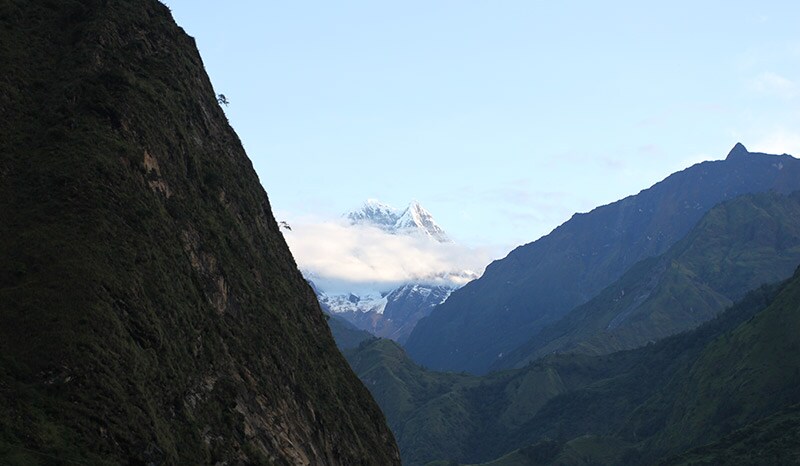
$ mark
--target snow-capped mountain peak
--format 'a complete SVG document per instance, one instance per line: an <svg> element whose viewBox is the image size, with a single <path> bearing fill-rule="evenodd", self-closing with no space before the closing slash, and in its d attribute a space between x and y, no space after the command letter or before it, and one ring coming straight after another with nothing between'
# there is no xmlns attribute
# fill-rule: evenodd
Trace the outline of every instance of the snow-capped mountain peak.
<svg viewBox="0 0 800 466"><path fill-rule="evenodd" d="M405 210L400 210L374 199L369 199L360 208L345 215L351 224L358 224L375 226L393 234L400 234L409 235L420 234L440 242L451 242L445 232L435 221L430 213L416 201L412 201Z"/></svg>
<svg viewBox="0 0 800 466"><path fill-rule="evenodd" d="M442 303L458 287L443 285L434 285L419 283L409 283L387 292L364 292L360 294L348 293L330 294L316 290L322 309L331 314L335 314L361 329L382 337L389 338L402 343L406 339L420 319L429 315L435 306Z"/></svg>
<svg viewBox="0 0 800 466"><path fill-rule="evenodd" d="M453 291L479 275L463 266L462 261L448 259L461 249L451 241L429 212L417 201L410 202L406 208L401 210L374 199L369 199L357 209L343 215L346 225L339 222L336 228L344 228L346 234L358 239L356 248L348 246L341 269L354 266L355 274L367 280L340 280L336 272L318 275L314 270L304 269L303 273L310 282L324 311L342 318L359 328L380 336L391 338L402 343L409 335L418 321L430 314L434 307L444 302ZM426 262L429 257L434 258L440 253L446 258L442 264L434 260ZM368 281L373 274L377 277L389 277L384 281ZM373 270L360 275L363 266L368 266ZM387 252L383 254L362 251L382 250ZM320 286L315 286L312 281L318 281Z"/></svg>
<svg viewBox="0 0 800 466"><path fill-rule="evenodd" d="M431 214L416 201L412 201L394 225L394 229L397 231L407 230L420 232L440 242L450 242L450 240L442 228L436 223Z"/></svg>
<svg viewBox="0 0 800 466"><path fill-rule="evenodd" d="M398 218L402 215L401 211L393 207L383 203L375 199L368 199L359 209L347 213L346 216L351 224L367 224L377 226L386 229L394 226Z"/></svg>

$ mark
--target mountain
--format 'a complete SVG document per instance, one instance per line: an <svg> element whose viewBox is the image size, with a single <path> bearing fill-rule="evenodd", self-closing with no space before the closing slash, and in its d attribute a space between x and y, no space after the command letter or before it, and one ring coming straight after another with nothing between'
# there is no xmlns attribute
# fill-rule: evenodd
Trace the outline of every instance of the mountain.
<svg viewBox="0 0 800 466"><path fill-rule="evenodd" d="M335 315L328 314L327 317L330 330L338 348L344 350L358 347L363 341L372 339L375 337L368 332L360 329L344 319Z"/></svg>
<svg viewBox="0 0 800 466"><path fill-rule="evenodd" d="M412 235L417 235L430 238L439 242L452 242L444 231L435 221L432 215L416 201L412 201L404 210L397 209L374 199L368 199L362 207L344 215L353 225L367 225L377 227L393 234Z"/></svg>
<svg viewBox="0 0 800 466"><path fill-rule="evenodd" d="M674 174L637 194L573 217L547 235L532 243L516 248L508 256L489 265L481 278L469 283L454 293L416 326L405 345L409 355L417 362L436 370L463 370L483 374L498 358L522 345L546 326L557 321L578 305L585 303L618 279L633 265L644 259L662 254L687 234L706 212L718 203L746 194L772 190L787 193L800 189L800 161L788 155L771 155L749 152L738 143L724 160L700 163Z"/></svg>
<svg viewBox="0 0 800 466"><path fill-rule="evenodd" d="M800 463L800 405L794 405L773 415L739 429L719 440L670 458L659 463L660 466L702 465L737 466L758 466L766 464L776 464L787 465Z"/></svg>
<svg viewBox="0 0 800 466"><path fill-rule="evenodd" d="M383 313L384 329L379 332L375 332L376 335L388 338L403 344L419 320L429 315L433 308L445 301L455 288L448 286L434 286L422 284L406 284L392 291L386 296L387 304ZM387 332L388 328L392 331Z"/></svg>
<svg viewBox="0 0 800 466"><path fill-rule="evenodd" d="M428 315L435 306L441 303L459 286L458 282L477 278L473 272L466 270L440 271L433 275L384 289L341 291L326 291L312 284L324 310L349 322L358 328L380 337L388 338L403 343L420 319ZM378 228L390 234L444 243L453 243L430 213L416 201L412 201L404 210L397 209L374 199L369 199L360 208L344 215L351 225ZM306 270L305 276L313 281L316 273L312 270Z"/></svg>
<svg viewBox="0 0 800 466"><path fill-rule="evenodd" d="M595 298L569 312L564 318L546 327L528 342L497 361L492 368L522 367L532 360L554 352L578 352L598 354L633 348L694 327L710 319L745 293L761 284L775 282L789 277L800 262L800 191L787 196L775 192L741 196L712 208L685 237L660 256L644 260L632 268Z"/></svg>
<svg viewBox="0 0 800 466"><path fill-rule="evenodd" d="M322 307L331 314L350 323L359 329L367 331L373 335L390 339L403 343L420 319L428 315L435 306L443 302L455 288L449 286L415 283L402 285L388 292L384 292L336 294L318 293L318 298Z"/></svg>
<svg viewBox="0 0 800 466"><path fill-rule="evenodd" d="M317 464L344 465L400 464L395 442L378 407L337 350L313 292L301 276L271 212L269 201L238 139L218 103L193 39L175 24L166 6L154 0L0 1L0 110L0 364L0 464Z"/></svg>
<svg viewBox="0 0 800 466"><path fill-rule="evenodd" d="M746 445L754 458L764 458L768 451L785 458L797 458L796 440L789 434L800 429L796 408L800 400L796 387L800 380L800 268L783 284L758 287L717 317L693 330L633 350L604 355L563 354L544 357L523 368L477 376L429 371L414 364L396 344L385 340L372 340L345 355L380 404L397 438L405 464L418 465L442 459L440 464L543 465L630 465L651 464L671 458L731 458L731 454Z"/></svg>
<svg viewBox="0 0 800 466"><path fill-rule="evenodd" d="M413 363L398 344L388 339L366 340L359 348L344 351L354 370L372 393L385 415L400 447L404 465L421 465L436 459L451 458L467 440L468 430L462 427L476 428L475 422L461 406L462 400L458 387L464 384L470 385L475 377L464 374L430 372ZM447 407L447 421L443 424L437 410L441 406ZM440 402L439 397L446 397Z"/></svg>

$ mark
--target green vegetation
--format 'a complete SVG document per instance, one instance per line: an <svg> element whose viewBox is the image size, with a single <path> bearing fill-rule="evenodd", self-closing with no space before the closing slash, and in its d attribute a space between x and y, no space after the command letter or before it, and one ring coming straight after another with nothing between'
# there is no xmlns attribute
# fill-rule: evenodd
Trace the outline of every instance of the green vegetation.
<svg viewBox="0 0 800 466"><path fill-rule="evenodd" d="M561 465L590 466L609 464L619 461L619 452L626 448L625 443L613 438L585 435L563 443L553 440L546 439L535 444L514 451L496 460L476 466L543 466L553 464Z"/></svg>
<svg viewBox="0 0 800 466"><path fill-rule="evenodd" d="M405 461L414 464L417 460L442 458L457 453L461 443L467 440L461 436L465 432L459 428L470 420L458 387L470 386L475 377L459 374L445 374L426 371L411 362L400 347L394 341L383 339L372 339L364 342L357 349L345 351L345 355L353 368L370 391L386 416L399 444L408 446L407 450L400 449ZM423 418L415 415L420 409L426 413Z"/></svg>
<svg viewBox="0 0 800 466"><path fill-rule="evenodd" d="M685 238L674 245L663 255L640 262L613 284L585 304L576 308L556 323L546 328L524 345L499 361L498 367L522 367L530 361L555 352L577 352L589 354L601 354L636 347L694 327L711 318L751 289L789 277L800 261L800 191L787 196L776 193L763 193L743 196L716 206L707 213Z"/></svg>
<svg viewBox="0 0 800 466"><path fill-rule="evenodd" d="M156 1L90 0L0 0L0 111L0 258L0 464L140 464L287 463L299 458L347 464L397 464L396 446L379 410L338 353L312 291L300 275L272 215L267 198L235 134L219 106L192 39L174 24L166 7Z"/></svg>
<svg viewBox="0 0 800 466"><path fill-rule="evenodd" d="M394 406L385 410L406 461L410 466L443 459L463 465L491 461L495 464L652 464L662 458L714 441L800 401L796 388L800 371L800 271L784 285L759 287L720 315L696 329L638 349L599 356L568 354L549 356L520 369L478 377L430 372L415 366L397 347L387 341L375 340L346 356L381 406L395 397L382 397L380 393L409 392L402 410ZM425 385L436 390L414 390L416 380L425 380ZM450 441L438 453L427 445L443 445L441 438Z"/></svg>
<svg viewBox="0 0 800 466"><path fill-rule="evenodd" d="M768 464L783 465L800 464L800 406L795 405L787 409L736 431L711 444L696 448L688 452L661 462L659 466L735 466L758 466Z"/></svg>

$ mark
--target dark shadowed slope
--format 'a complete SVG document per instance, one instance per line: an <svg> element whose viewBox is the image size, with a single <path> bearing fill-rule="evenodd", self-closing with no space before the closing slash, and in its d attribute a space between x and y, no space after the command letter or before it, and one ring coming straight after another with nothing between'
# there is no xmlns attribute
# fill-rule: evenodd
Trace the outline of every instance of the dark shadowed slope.
<svg viewBox="0 0 800 466"><path fill-rule="evenodd" d="M60 0L56 1L0 0L0 322L0 464L399 464L396 446L379 409L338 352L312 291L301 276L272 216L268 200L238 139L218 105L193 40L175 25L166 7L154 0Z"/></svg>
<svg viewBox="0 0 800 466"><path fill-rule="evenodd" d="M771 283L789 277L800 262L800 191L787 196L776 193L762 193L743 196L716 206L705 215L685 238L674 245L665 254L639 263L593 299L571 311L556 323L549 325L527 343L496 362L495 368L521 367L532 360L554 352L576 352L598 354L636 347L694 327L711 318L745 293L763 283Z"/></svg>
<svg viewBox="0 0 800 466"><path fill-rule="evenodd" d="M713 443L696 448L659 463L658 466L737 466L792 465L800 464L800 405L794 405L776 414L742 428Z"/></svg>
<svg viewBox="0 0 800 466"><path fill-rule="evenodd" d="M787 155L773 156L748 152L741 144L737 144L725 160L701 163L674 174L642 192L584 214L577 214L543 238L514 250L505 258L491 264L482 277L455 292L429 316L418 323L405 345L410 357L422 364L437 370L465 370L477 373L485 372L497 358L521 345L548 324L556 321L576 306L587 301L616 280L632 266L643 259L661 254L685 235L709 209L720 202L748 193L773 190L785 193L800 189L800 161Z"/></svg>
<svg viewBox="0 0 800 466"><path fill-rule="evenodd" d="M349 322L338 316L328 314L326 317L330 329L338 348L342 350L358 347L361 342L374 338L369 332L359 329Z"/></svg>
<svg viewBox="0 0 800 466"><path fill-rule="evenodd" d="M435 459L455 457L463 449L471 434L482 420L472 414L462 396L461 386L469 387L480 378L463 374L430 372L413 363L398 344L388 339L372 339L364 342L358 347L344 352L356 372L374 396L386 416L400 446L404 464L419 465Z"/></svg>

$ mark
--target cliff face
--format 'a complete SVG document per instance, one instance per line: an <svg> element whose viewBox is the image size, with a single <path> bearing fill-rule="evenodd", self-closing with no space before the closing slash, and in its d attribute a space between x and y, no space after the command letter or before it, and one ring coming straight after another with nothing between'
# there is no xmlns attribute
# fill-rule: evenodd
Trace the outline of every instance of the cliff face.
<svg viewBox="0 0 800 466"><path fill-rule="evenodd" d="M25 463L64 461L149 463L400 464L396 446L380 411L336 349L313 293L301 276L273 218L267 198L238 139L219 106L192 39L174 24L167 8L154 0L0 0L0 218L0 462Z"/></svg>

